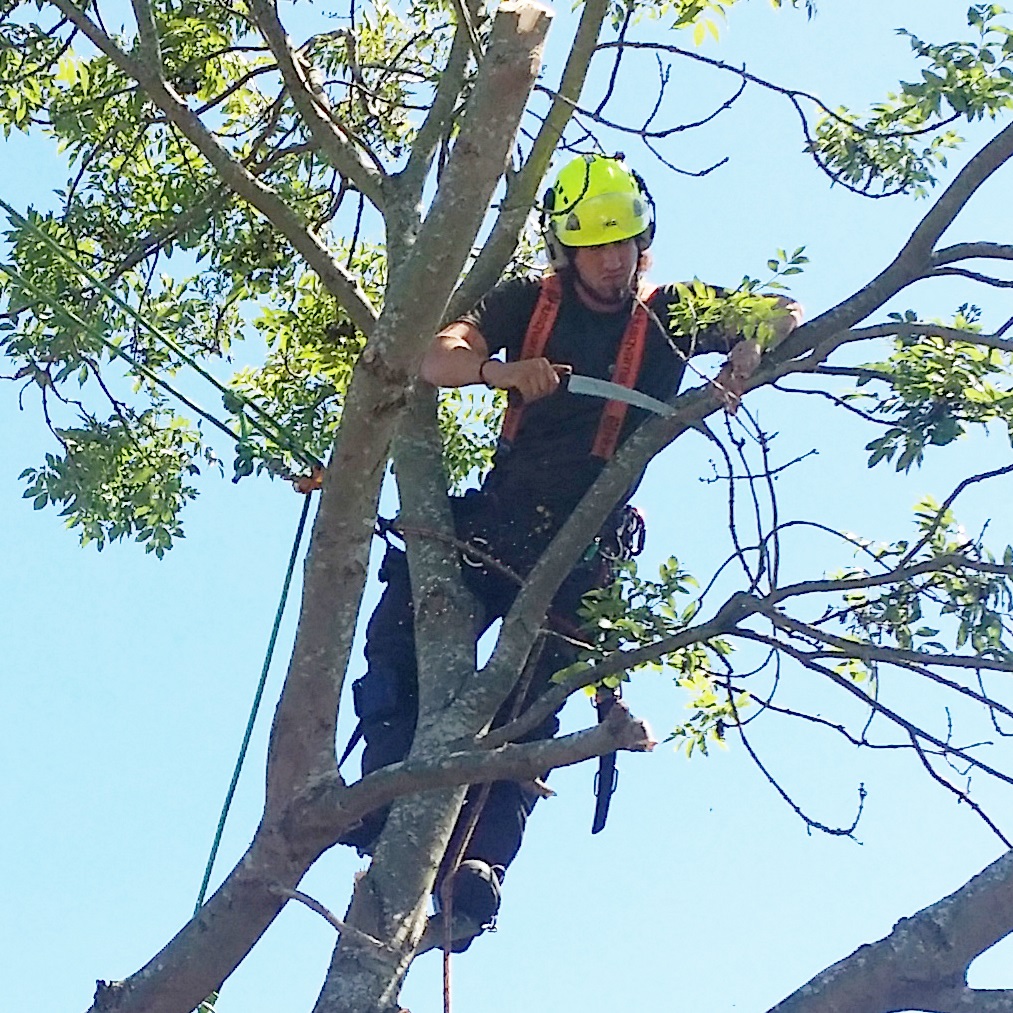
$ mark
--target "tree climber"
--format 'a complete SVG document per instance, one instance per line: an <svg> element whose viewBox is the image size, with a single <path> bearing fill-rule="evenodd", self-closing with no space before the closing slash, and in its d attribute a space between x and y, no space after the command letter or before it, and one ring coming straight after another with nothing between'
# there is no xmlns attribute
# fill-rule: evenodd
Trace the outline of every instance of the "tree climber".
<svg viewBox="0 0 1013 1013"><path fill-rule="evenodd" d="M527 574L598 475L613 451L648 415L643 409L570 392L560 382L568 372L608 380L664 401L676 394L688 356L713 351L729 355L717 382L730 410L759 361L759 346L736 335L704 331L693 340L669 329L669 308L680 299L674 285L655 288L642 280L655 230L653 202L642 179L617 156L585 155L566 163L543 199L543 236L552 269L543 277L500 282L467 314L438 333L422 364L421 376L434 386L455 387L478 383L510 392L511 398L493 465L479 489L453 501L457 532L521 575ZM379 573L387 587L366 629L368 672L354 684L354 701L364 739L362 775L405 758L413 739L417 710L417 677L409 573L405 553L391 545ZM453 882L453 950L461 951L495 919L504 872L518 851L527 819L537 798L529 786L511 782L493 783ZM638 516L626 503L632 488L609 517L593 547L565 579L553 602L548 621L563 632L579 631L578 607L584 594L611 582L611 562L644 533L635 531ZM508 613L517 585L476 558L462 557L464 577L482 612L481 629ZM575 661L573 647L559 638L546 638L524 701L530 702L545 689L552 674ZM368 855L387 813L372 813L342 840ZM782 299L785 312L777 327L781 338L799 323L800 308ZM522 740L550 738L559 728L554 715ZM516 706L509 698L492 724L504 724ZM460 818L476 800L473 790Z"/></svg>

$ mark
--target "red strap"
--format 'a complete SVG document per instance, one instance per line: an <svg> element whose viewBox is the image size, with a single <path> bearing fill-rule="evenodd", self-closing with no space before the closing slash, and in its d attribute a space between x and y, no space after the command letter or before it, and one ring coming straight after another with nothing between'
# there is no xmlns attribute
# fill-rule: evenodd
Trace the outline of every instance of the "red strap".
<svg viewBox="0 0 1013 1013"><path fill-rule="evenodd" d="M611 381L631 390L635 385L639 375L646 343L645 339L650 318L646 306L657 290L657 285L641 285L633 314L623 334ZM607 461L614 453L629 406L626 402L611 400L605 404L592 449L592 455Z"/></svg>
<svg viewBox="0 0 1013 1013"><path fill-rule="evenodd" d="M556 319L562 299L562 286L558 276L553 274L542 277L539 295L527 328L521 352L521 359L538 358L543 354ZM524 405L519 397L510 398L504 417L501 432L501 439L509 444L514 440L519 429Z"/></svg>
<svg viewBox="0 0 1013 1013"><path fill-rule="evenodd" d="M650 317L645 307L657 290L657 286L642 284L638 292L637 303L622 337L612 378L613 382L630 389L635 386L641 367ZM542 279L539 295L527 328L521 352L521 359L536 358L544 353L562 301L562 286L558 275L547 275ZM592 450L592 455L607 460L614 452L629 407L625 402L610 400L604 406ZM514 440L520 427L524 405L520 399L511 399L505 412L500 439L508 445Z"/></svg>

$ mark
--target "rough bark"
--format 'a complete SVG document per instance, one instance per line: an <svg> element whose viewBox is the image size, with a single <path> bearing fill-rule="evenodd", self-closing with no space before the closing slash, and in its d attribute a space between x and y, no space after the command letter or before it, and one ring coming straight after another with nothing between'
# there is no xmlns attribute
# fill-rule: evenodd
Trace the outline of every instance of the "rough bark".
<svg viewBox="0 0 1013 1013"><path fill-rule="evenodd" d="M501 4L455 148L443 174L440 190L420 229L414 249L426 254L412 257L392 272L391 289L397 292L448 274L454 249L449 230L462 205L485 209L493 193L476 188L476 182L505 167L508 150L540 66L541 52L551 13L535 3ZM409 950L424 927L425 908L437 867L463 799L462 787L435 796L406 798L393 808L367 874L357 882L347 917L351 925L379 938L406 941ZM455 593L445 553L442 560L434 559L434 583L415 581L421 604L420 632L424 639L452 623L456 646L442 664L421 651L420 720L409 759L428 759L444 751L447 744L480 726L455 723L447 710L438 722L428 718L462 681L475 662L465 654L461 637L470 638L470 631L438 606L429 608L433 596L450 599ZM404 950L366 951L357 939L339 939L315 1013L372 1013L392 1006L411 960ZM430 475L439 466L430 454ZM415 555L433 551L413 545ZM418 327L417 311L411 306L411 318ZM449 518L442 516L438 523L449 528ZM434 504L435 490L430 490L429 503ZM483 723L491 718L491 711L480 719ZM432 334L435 322L422 333ZM506 138L504 123L512 125Z"/></svg>
<svg viewBox="0 0 1013 1013"><path fill-rule="evenodd" d="M772 1009L768 1013L901 1013L908 1010L929 1013L1008 1013L1013 1010L1013 990L980 990L967 987L966 974L972 960L1013 931L1013 852L1008 852L957 891L908 918L901 919L890 934L876 943L864 945L846 958L823 971Z"/></svg>

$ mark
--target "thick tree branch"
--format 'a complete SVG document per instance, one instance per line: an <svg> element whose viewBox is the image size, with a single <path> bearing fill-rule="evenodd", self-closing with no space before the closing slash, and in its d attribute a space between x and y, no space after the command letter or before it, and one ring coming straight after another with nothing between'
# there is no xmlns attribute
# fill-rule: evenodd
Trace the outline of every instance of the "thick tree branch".
<svg viewBox="0 0 1013 1013"><path fill-rule="evenodd" d="M1013 931L1013 855L1010 851L949 896L898 922L892 933L877 943L866 945L824 971L772 1009L768 1013L890 1013L913 1010L935 1013L1008 1013L1013 1010L1013 990L976 990L966 987L966 971L974 959Z"/></svg>
<svg viewBox="0 0 1013 1013"><path fill-rule="evenodd" d="M520 171L507 177L507 192L492 230L473 266L452 299L449 315L450 320L466 311L498 280L514 251L532 208L537 202L538 192L564 128L572 116L572 104L581 94L602 24L608 12L608 0L588 0L582 6L581 15L557 91L557 96L539 130L526 161Z"/></svg>
<svg viewBox="0 0 1013 1013"><path fill-rule="evenodd" d="M794 332L773 354L774 360L782 362L787 358L797 356L816 348L832 337L848 330L878 308L908 285L922 277L934 266L932 255L934 245L977 189L1013 155L1013 124L1003 130L972 157L924 216L891 264L861 289Z"/></svg>
<svg viewBox="0 0 1013 1013"><path fill-rule="evenodd" d="M446 494L446 478L443 462L443 444L437 421L435 389L419 381L410 397L395 445L394 463L401 505L399 520L403 522L412 582L419 689L419 715L417 735L427 739L434 733L440 733L445 741L452 741L469 731L446 726L445 708L475 676L475 641L480 607L467 590L461 576L458 550L453 547L454 526ZM413 528L436 532L437 537L419 537L411 534Z"/></svg>
<svg viewBox="0 0 1013 1013"><path fill-rule="evenodd" d="M293 102L324 155L335 169L354 183L355 187L382 212L383 208L383 175L378 166L364 155L355 140L341 126L334 115L322 86L314 81L312 69L304 64L290 43L272 0L250 0L250 9L258 27L274 55Z"/></svg>
<svg viewBox="0 0 1013 1013"><path fill-rule="evenodd" d="M459 17L450 52L439 79L432 102L414 139L408 161L400 176L405 189L420 195L437 147L448 132L452 115L462 90L472 46L470 23Z"/></svg>
<svg viewBox="0 0 1013 1013"><path fill-rule="evenodd" d="M501 744L515 740L537 726L560 707L572 695L585 687L598 683L606 677L628 671L641 664L660 660L668 655L697 643L703 643L732 630L747 616L759 610L760 602L748 594L738 593L728 599L718 610L711 620L639 648L616 652L559 682L542 695L516 719L487 733L478 741L486 748L496 748Z"/></svg>
<svg viewBox="0 0 1013 1013"><path fill-rule="evenodd" d="M966 564L978 569L979 563L953 554L894 569L884 573L862 577L800 583L777 589L767 596L759 597L742 592L732 596L720 607L711 620L639 648L615 653L577 673L550 689L516 720L487 734L481 741L491 747L511 740L525 733L558 708L570 695L611 675L619 674L645 662L655 661L695 643L702 643L721 635L735 632L744 618L757 613L764 614L783 629L835 647L845 656L884 661L905 665L939 666L977 670L1013 671L1013 665L1005 661L979 656L947 655L881 647L869 643L836 636L787 616L777 610L777 604L796 595L837 592L906 581L916 576ZM992 705L991 701L934 673L923 673L972 698L977 702ZM994 564L985 565L1007 574L1009 569Z"/></svg>
<svg viewBox="0 0 1013 1013"><path fill-rule="evenodd" d="M445 270L445 261L458 256L458 243L452 240L452 223L457 217L459 204L481 204L483 215L494 192L481 184L489 177L495 160L496 182L506 165L507 155L516 133L515 125L508 128L509 143L503 147L504 124L519 123L532 88L549 22L550 11L534 3L510 2L499 7L482 67L470 99L460 133L444 171L436 197L416 240L416 246L426 251L426 257L413 257L412 268L429 274ZM409 284L409 276L399 273L392 286ZM468 254L477 229L469 232ZM487 114L494 108L497 114L490 119Z"/></svg>
<svg viewBox="0 0 1013 1013"><path fill-rule="evenodd" d="M1013 124L1005 128L974 155L935 202L912 234L901 255L919 261L931 261L931 254L939 239L973 195L988 178L1009 159L1013 151Z"/></svg>
<svg viewBox="0 0 1013 1013"><path fill-rule="evenodd" d="M380 769L352 785L340 786L336 778L324 779L317 786L336 805L331 825L339 831L348 825L348 813L362 814L400 797L445 788L494 780L528 781L538 776L540 772L574 764L616 750L639 752L651 751L655 743L646 722L630 714L626 707L619 707L615 716L597 726L565 735L522 744L506 743L490 749L481 748L451 749L436 757L412 758ZM326 800L322 796L319 801L322 807Z"/></svg>
<svg viewBox="0 0 1013 1013"><path fill-rule="evenodd" d="M418 758L444 756L448 740L467 737L468 731L441 720L448 702L475 670L475 604L462 584L456 555L443 540L407 536L415 630L414 650L418 676L418 717L408 765ZM374 859L365 875L357 880L348 918L368 934L397 941L403 946L420 934L423 907L432 889L435 872L456 822L465 793L454 783L444 786L458 790L406 796L395 801L373 851ZM436 422L435 390L421 383L410 395L394 446L394 465L400 494L401 514L412 524L447 532L454 531L447 501L440 434ZM361 945L348 946L348 936L339 940L316 1008L320 1010L348 1008L348 991L374 989L368 973L360 979ZM403 955L392 951L386 959L388 979L397 981L407 967ZM376 778L367 776L360 784L368 791L376 790Z"/></svg>
<svg viewBox="0 0 1013 1013"><path fill-rule="evenodd" d="M454 9L459 20L459 24L464 27L470 49L474 56L476 62L480 63L483 57L480 39L474 23L474 18L477 13L477 4L472 0L467 1L463 0L451 0L451 5Z"/></svg>

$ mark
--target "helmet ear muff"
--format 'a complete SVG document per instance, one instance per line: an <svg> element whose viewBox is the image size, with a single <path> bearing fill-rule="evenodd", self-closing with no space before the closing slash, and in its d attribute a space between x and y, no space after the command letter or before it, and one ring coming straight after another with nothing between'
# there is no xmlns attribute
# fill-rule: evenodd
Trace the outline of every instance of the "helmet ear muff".
<svg viewBox="0 0 1013 1013"><path fill-rule="evenodd" d="M539 230L543 236L551 232L551 214L555 206L555 193L553 188L549 187L544 192L539 210Z"/></svg>
<svg viewBox="0 0 1013 1013"><path fill-rule="evenodd" d="M643 196L650 208L650 222L646 230L637 237L637 245L641 252L645 251L652 245L656 232L656 205L643 177L635 169L629 168L630 173L636 182Z"/></svg>
<svg viewBox="0 0 1013 1013"><path fill-rule="evenodd" d="M568 262L568 257L564 246L559 242L551 223L551 215L555 207L556 195L554 187L549 186L543 194L540 212L539 227L550 265L557 270L566 266Z"/></svg>
<svg viewBox="0 0 1013 1013"><path fill-rule="evenodd" d="M655 234L654 222L652 221L648 228L635 238L638 250L642 253L649 249L653 242Z"/></svg>
<svg viewBox="0 0 1013 1013"><path fill-rule="evenodd" d="M566 267L569 263L569 258L566 247L558 240L551 226L547 226L543 229L541 234L550 265L557 270Z"/></svg>

